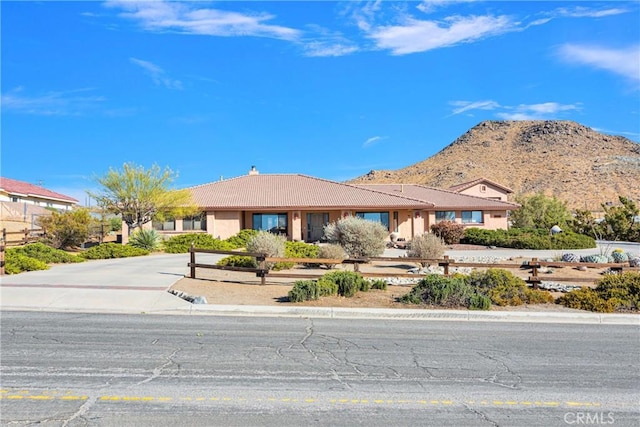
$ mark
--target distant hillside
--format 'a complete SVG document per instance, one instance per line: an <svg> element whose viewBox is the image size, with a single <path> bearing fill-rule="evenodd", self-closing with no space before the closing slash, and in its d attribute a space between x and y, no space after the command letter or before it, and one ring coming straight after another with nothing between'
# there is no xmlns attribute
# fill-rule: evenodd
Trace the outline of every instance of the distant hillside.
<svg viewBox="0 0 640 427"><path fill-rule="evenodd" d="M601 134L587 127L571 121L485 121L472 128L434 156L406 168L394 171L374 171L350 181L354 183L418 183L440 188L445 188L482 177L495 181L513 189L516 195L543 192L548 195L554 195L567 203L570 208L587 208L591 210L601 210L601 203L616 202L619 194L640 201L640 145L624 137Z"/></svg>

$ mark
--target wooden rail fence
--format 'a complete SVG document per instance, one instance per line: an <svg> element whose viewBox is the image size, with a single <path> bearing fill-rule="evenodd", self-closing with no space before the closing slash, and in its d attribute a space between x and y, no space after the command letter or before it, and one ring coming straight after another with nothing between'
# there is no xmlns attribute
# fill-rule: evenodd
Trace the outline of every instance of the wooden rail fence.
<svg viewBox="0 0 640 427"><path fill-rule="evenodd" d="M47 233L44 229L30 229L26 228L18 231L9 232L3 227L0 239L0 275L5 275L5 251L8 246L18 246L37 241ZM7 237L15 235L21 236L20 238L11 240Z"/></svg>
<svg viewBox="0 0 640 427"><path fill-rule="evenodd" d="M294 273L278 271L272 271L267 268L267 263L284 262L299 264L352 264L356 272L360 264L390 261L406 263L421 263L436 264L444 268L444 275L448 276L452 267L498 268L505 269L520 269L525 268L530 270L530 275L525 281L537 288L543 280L539 274L541 267L571 267L584 266L588 268L609 269L616 272L629 271L640 271L639 267L630 267L628 263L576 263L539 261L536 257L522 264L506 263L487 263L459 262L452 260L446 255L440 259L413 258L407 257L378 257L355 259L284 258L276 257L268 257L263 254L246 252L199 249L190 247L189 278L197 279L196 268L203 268L254 273L261 278L261 285L266 285L266 277L281 278L312 279L319 278L323 274L311 273ZM196 253L232 255L255 257L258 267L254 268L226 266L196 262ZM361 272L363 277L421 277L414 273L387 273ZM554 277L549 279L555 282L581 282L594 283L594 278Z"/></svg>

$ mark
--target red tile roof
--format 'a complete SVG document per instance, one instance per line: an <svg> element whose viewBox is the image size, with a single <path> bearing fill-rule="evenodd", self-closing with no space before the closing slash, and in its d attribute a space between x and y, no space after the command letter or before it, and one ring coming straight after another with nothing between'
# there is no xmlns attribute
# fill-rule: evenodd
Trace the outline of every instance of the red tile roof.
<svg viewBox="0 0 640 427"><path fill-rule="evenodd" d="M255 174L201 185L189 188L197 205L203 208L218 209L252 209L256 210L273 209L370 209L380 208L433 209L460 207L458 208L504 210L518 208L515 204L464 195L453 192L415 185L351 185L298 174Z"/></svg>
<svg viewBox="0 0 640 427"><path fill-rule="evenodd" d="M502 185L488 179L484 178L479 178L474 180L449 187L449 190L459 192L474 186L481 183L485 183L501 189L507 193L513 193L513 190L508 187Z"/></svg>
<svg viewBox="0 0 640 427"><path fill-rule="evenodd" d="M452 191L439 189L416 184L358 184L359 187L373 189L390 194L399 194L429 203L434 206L438 210L453 209L486 210L514 210L520 207L518 204L485 198L477 196L465 195Z"/></svg>
<svg viewBox="0 0 640 427"><path fill-rule="evenodd" d="M48 199L70 203L78 203L78 200L69 196L59 193L25 182L7 178L0 177L0 190L5 192L11 196L32 197L36 197L46 199Z"/></svg>

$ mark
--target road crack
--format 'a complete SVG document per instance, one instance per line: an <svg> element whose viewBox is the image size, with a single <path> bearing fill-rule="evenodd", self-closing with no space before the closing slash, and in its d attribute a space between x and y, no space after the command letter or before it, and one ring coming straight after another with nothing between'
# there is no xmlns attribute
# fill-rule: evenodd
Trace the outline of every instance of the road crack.
<svg viewBox="0 0 640 427"><path fill-rule="evenodd" d="M161 365L153 369L151 376L135 384L135 386L142 385L154 380L160 376L166 368L172 365L176 365L179 370L181 366L176 362L173 359L178 352L181 351L181 348L176 349L167 357L165 362Z"/></svg>

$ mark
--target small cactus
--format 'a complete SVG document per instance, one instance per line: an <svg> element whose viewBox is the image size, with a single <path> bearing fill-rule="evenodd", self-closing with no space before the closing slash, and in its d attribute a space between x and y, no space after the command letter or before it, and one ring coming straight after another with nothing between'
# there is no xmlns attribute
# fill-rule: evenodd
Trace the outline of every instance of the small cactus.
<svg viewBox="0 0 640 427"><path fill-rule="evenodd" d="M591 263L607 263L608 261L608 257L603 255L588 255L580 258L580 262Z"/></svg>
<svg viewBox="0 0 640 427"><path fill-rule="evenodd" d="M613 259L613 262L618 263L623 263L628 262L629 258L627 254L623 252L614 251L611 255Z"/></svg>
<svg viewBox="0 0 640 427"><path fill-rule="evenodd" d="M634 256L629 258L629 265L632 267L640 267L640 256Z"/></svg>
<svg viewBox="0 0 640 427"><path fill-rule="evenodd" d="M572 262L570 263L580 262L580 258L578 255L571 253L566 253L562 255L561 261L566 262Z"/></svg>

